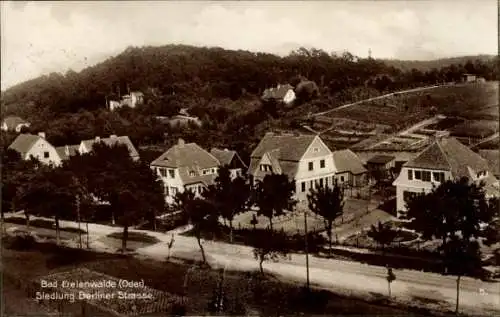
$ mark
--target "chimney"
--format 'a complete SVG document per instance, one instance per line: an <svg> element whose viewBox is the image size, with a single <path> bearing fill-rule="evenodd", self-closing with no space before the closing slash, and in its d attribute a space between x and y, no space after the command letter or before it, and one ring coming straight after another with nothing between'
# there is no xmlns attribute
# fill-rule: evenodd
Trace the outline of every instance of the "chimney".
<svg viewBox="0 0 500 317"><path fill-rule="evenodd" d="M185 141L181 138L178 139L178 144L179 146L183 146L185 143Z"/></svg>
<svg viewBox="0 0 500 317"><path fill-rule="evenodd" d="M115 134L109 136L111 137L109 138L113 139L117 138L117 135L113 135Z"/></svg>
<svg viewBox="0 0 500 317"><path fill-rule="evenodd" d="M46 136L45 132L40 132L39 131L38 136L44 139L46 138Z"/></svg>
<svg viewBox="0 0 500 317"><path fill-rule="evenodd" d="M65 145L65 153L68 157L70 155L69 146L67 145Z"/></svg>
<svg viewBox="0 0 500 317"><path fill-rule="evenodd" d="M100 137L98 136L96 136L95 139L96 142L100 142Z"/></svg>

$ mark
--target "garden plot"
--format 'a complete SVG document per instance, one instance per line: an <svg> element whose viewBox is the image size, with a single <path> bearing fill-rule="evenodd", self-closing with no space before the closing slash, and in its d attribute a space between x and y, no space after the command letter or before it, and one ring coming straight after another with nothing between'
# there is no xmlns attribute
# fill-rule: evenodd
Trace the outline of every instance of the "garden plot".
<svg viewBox="0 0 500 317"><path fill-rule="evenodd" d="M499 131L499 125L498 121L488 120L467 120L453 127L450 132L453 136L477 138L481 139L491 135Z"/></svg>
<svg viewBox="0 0 500 317"><path fill-rule="evenodd" d="M120 279L84 268L78 268L73 270L51 274L40 279L42 288L41 290L47 294L58 294L62 297L67 298L71 296L75 296L75 300L84 300L92 304L105 310L125 315L131 315L148 314L169 311L172 305L183 300L178 296L147 287L143 281L129 281ZM54 287L46 286L50 285Z"/></svg>

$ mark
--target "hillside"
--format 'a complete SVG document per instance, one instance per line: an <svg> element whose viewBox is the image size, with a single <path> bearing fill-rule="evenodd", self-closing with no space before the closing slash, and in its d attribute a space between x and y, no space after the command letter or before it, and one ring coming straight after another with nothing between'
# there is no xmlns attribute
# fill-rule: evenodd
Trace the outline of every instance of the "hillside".
<svg viewBox="0 0 500 317"><path fill-rule="evenodd" d="M309 113L327 110L342 104L393 91L443 82L458 81L464 72L475 72L488 79L499 78L492 62L472 61L465 65L454 65L426 72L402 70L373 59L358 59L348 53L338 56L314 49L300 49L285 57L262 53L180 45L167 45L159 47L130 47L120 54L79 72L69 71L65 74L54 73L19 84L2 92L2 116L16 114L32 122L30 132L45 131L49 141L55 145L76 144L81 140L110 134L129 135L138 147L148 148L152 146L159 151L173 143L179 137L198 143L203 147L223 146L237 149L245 156L268 129L288 129L297 127L298 119ZM265 89L280 83L289 83L295 86L305 78L315 82L320 90L318 95L307 89L296 91L298 98L291 107L280 107L276 104L262 102L260 97ZM171 116L181 108L188 108L190 113L199 117L203 123L203 129L193 127L181 128L172 127L156 120L154 116ZM107 111L106 100L116 99L129 91L143 91L145 103L136 109L124 109L114 112Z"/></svg>
<svg viewBox="0 0 500 317"><path fill-rule="evenodd" d="M470 56L454 57L431 60L408 60L386 59L381 59L381 61L388 65L405 71L410 70L414 68L421 71L428 71L434 68L438 69L440 68L447 67L453 65L465 65L469 61L474 61L478 60L485 63L492 63L495 59L495 55L477 55L475 56Z"/></svg>

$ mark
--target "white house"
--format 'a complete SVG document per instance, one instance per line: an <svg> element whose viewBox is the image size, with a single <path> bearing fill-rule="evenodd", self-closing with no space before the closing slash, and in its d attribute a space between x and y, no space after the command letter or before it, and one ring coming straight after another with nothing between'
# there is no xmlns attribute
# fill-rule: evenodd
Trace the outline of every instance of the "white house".
<svg viewBox="0 0 500 317"><path fill-rule="evenodd" d="M52 164L55 166L59 166L61 163L61 159L55 147L50 144L45 138L45 133L41 132L37 135L27 134L21 134L17 136L17 137L8 148L14 150L21 154L22 159L27 160L33 157L37 159L41 162L45 164Z"/></svg>
<svg viewBox="0 0 500 317"><path fill-rule="evenodd" d="M231 174L231 178L235 178L242 175L242 172L248 168L236 151L225 149L212 148L210 153L219 160L221 166L228 166Z"/></svg>
<svg viewBox="0 0 500 317"><path fill-rule="evenodd" d="M81 142L78 148L78 152L82 154L91 152L94 144L100 142L104 143L108 146L113 146L117 144L125 145L128 149L131 157L135 160L140 160L139 154L128 136L120 136L112 135L107 138L101 138L98 136L93 139L80 141Z"/></svg>
<svg viewBox="0 0 500 317"><path fill-rule="evenodd" d="M288 84L284 85L278 84L278 86L276 87L270 88L265 90L262 96L263 101L264 100L269 100L273 99L277 101L284 102L282 103L288 104L292 103L296 98L296 96L294 90L292 86Z"/></svg>
<svg viewBox="0 0 500 317"><path fill-rule="evenodd" d="M254 178L254 183L262 179L268 174L274 173L287 175L290 180L294 180L296 187L295 198L301 201L305 201L311 188L315 188L318 186L331 186L335 180L336 168L333 160L333 156L330 150L318 135L281 134L269 133L265 135L251 155L251 160L249 170L249 174Z"/></svg>
<svg viewBox="0 0 500 317"><path fill-rule="evenodd" d="M498 181L489 171L488 162L476 153L452 137L442 137L437 139L429 146L413 159L404 164L398 178L392 183L396 187L398 216L401 211L406 211L406 201L411 197L419 193L428 193L432 190L433 186L438 186L444 181L458 178L467 177L474 182L484 181L485 185L485 189L488 196L498 196L499 192L498 185Z"/></svg>
<svg viewBox="0 0 500 317"><path fill-rule="evenodd" d="M166 202L170 204L174 202L175 195L179 192L183 192L186 189L193 191L196 195L200 195L204 188L214 183L220 163L218 159L208 152L194 143L185 143L183 139L179 139L178 143L172 147L151 163L150 166L157 174L164 184L164 191Z"/></svg>
<svg viewBox="0 0 500 317"><path fill-rule="evenodd" d="M359 187L363 186L367 184L367 170L364 166L362 161L355 153L348 149L333 151L333 158L336 169L336 176L338 183L348 185L354 187Z"/></svg>
<svg viewBox="0 0 500 317"><path fill-rule="evenodd" d="M4 131L14 131L18 133L20 133L22 128L25 127L29 127L30 123L21 118L17 116L10 116L5 118L2 122L1 129Z"/></svg>

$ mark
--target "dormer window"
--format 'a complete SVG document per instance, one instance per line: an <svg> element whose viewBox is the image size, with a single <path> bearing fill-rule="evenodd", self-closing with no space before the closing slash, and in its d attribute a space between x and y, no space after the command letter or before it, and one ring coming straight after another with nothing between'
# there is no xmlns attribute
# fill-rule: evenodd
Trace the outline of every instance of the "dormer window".
<svg viewBox="0 0 500 317"><path fill-rule="evenodd" d="M160 168L158 169L161 176L163 177L167 177L167 170L163 168Z"/></svg>
<svg viewBox="0 0 500 317"><path fill-rule="evenodd" d="M194 177L195 176L195 172L194 171L190 171L189 174L190 177Z"/></svg>
<svg viewBox="0 0 500 317"><path fill-rule="evenodd" d="M269 164L261 164L260 167L260 171L267 172L272 172L272 166Z"/></svg>
<svg viewBox="0 0 500 317"><path fill-rule="evenodd" d="M477 173L477 178L481 178L487 176L487 172L485 171L481 171Z"/></svg>
<svg viewBox="0 0 500 317"><path fill-rule="evenodd" d="M173 169L169 169L168 171L170 178L175 178L175 170Z"/></svg>
<svg viewBox="0 0 500 317"><path fill-rule="evenodd" d="M315 148L314 147L313 152L318 152L319 150L319 148Z"/></svg>

